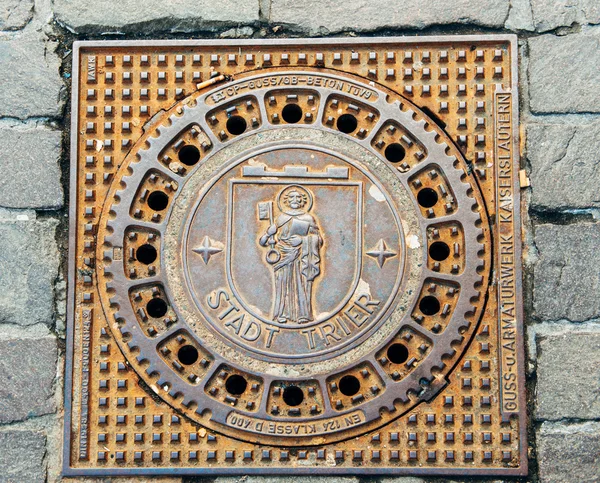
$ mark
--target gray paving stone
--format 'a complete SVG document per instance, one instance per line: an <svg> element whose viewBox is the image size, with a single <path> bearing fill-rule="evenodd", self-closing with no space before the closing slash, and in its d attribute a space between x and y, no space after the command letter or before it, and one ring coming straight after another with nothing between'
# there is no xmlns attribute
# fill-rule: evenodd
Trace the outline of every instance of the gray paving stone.
<svg viewBox="0 0 600 483"><path fill-rule="evenodd" d="M61 115L62 103L62 92L63 84L59 74L60 60L55 52L56 44L46 40L37 33L32 34L23 34L18 36L0 40L0 83L3 87L0 91L0 116L23 118L39 116L55 117Z"/></svg>
<svg viewBox="0 0 600 483"><path fill-rule="evenodd" d="M587 483L597 483L600 479L600 422L589 422L582 424L567 425L559 423L544 423L538 431L536 439L538 458L540 483L564 483L568 482Z"/></svg>
<svg viewBox="0 0 600 483"><path fill-rule="evenodd" d="M55 239L57 220L35 220L31 212L27 214L19 214L17 219L8 220L0 218L0 287L0 323L14 324L28 326L40 323L51 324L53 320L53 284L58 273L59 257Z"/></svg>
<svg viewBox="0 0 600 483"><path fill-rule="evenodd" d="M54 0L54 11L57 21L77 33L132 32L144 31L146 34L154 32L184 32L200 28L209 28L224 24L251 23L259 20L259 0L223 0L216 2L209 0L181 0L174 2L166 2L162 0L148 0L142 3L138 0L124 0L117 2L106 0L91 2L84 0Z"/></svg>
<svg viewBox="0 0 600 483"><path fill-rule="evenodd" d="M505 28L515 31L534 31L533 17L530 0L512 0L510 3L510 8L508 17L505 24Z"/></svg>
<svg viewBox="0 0 600 483"><path fill-rule="evenodd" d="M33 0L0 0L0 30L14 30L22 28L31 20L33 14L34 2Z"/></svg>
<svg viewBox="0 0 600 483"><path fill-rule="evenodd" d="M600 316L600 249L600 223L580 223L569 225L556 225L544 224L536 226L534 240L540 256L534 267L534 284L533 293L534 315L541 320L552 320L567 319L571 321L583 321Z"/></svg>
<svg viewBox="0 0 600 483"><path fill-rule="evenodd" d="M18 338L13 334L11 338L0 338L0 423L10 423L55 412L54 392L53 383L56 375L57 345L55 337L50 334L40 337L22 337Z"/></svg>
<svg viewBox="0 0 600 483"><path fill-rule="evenodd" d="M38 432L28 431L7 430L9 431L0 431L0 483L44 483L46 478L46 472L43 460L45 453L46 436Z"/></svg>
<svg viewBox="0 0 600 483"><path fill-rule="evenodd" d="M600 29L592 29L585 32L563 36L547 35L531 38L529 42L529 63L528 74L530 105L532 111L536 113L559 113L600 112L600 58Z"/></svg>
<svg viewBox="0 0 600 483"><path fill-rule="evenodd" d="M559 27L566 27L574 25L596 24L600 23L600 3L596 0L531 0L531 6L536 30L541 32L555 29Z"/></svg>
<svg viewBox="0 0 600 483"><path fill-rule="evenodd" d="M502 27L507 17L509 6L509 0L501 0L490 2L483 0L459 0L452 2L441 2L433 0L390 2L386 0L349 0L342 2L325 2L317 0L309 0L301 2L294 0L272 0L270 19L271 24L287 24L306 31L310 34L324 34L343 31L367 31L388 28L416 28L421 29L431 25L457 24L468 24L493 27Z"/></svg>
<svg viewBox="0 0 600 483"><path fill-rule="evenodd" d="M63 193L60 178L59 160L60 154L61 132L41 127L21 126L10 127L0 126L0 170L3 174L0 178L0 206L11 208L60 208L63 204Z"/></svg>
<svg viewBox="0 0 600 483"><path fill-rule="evenodd" d="M530 175L532 186L532 206L545 209L578 208L592 208L600 206L600 194L596 183L589 181L593 180L600 181L600 154L597 148L600 143L600 121L587 124L532 124L527 126L527 156L532 168Z"/></svg>
<svg viewBox="0 0 600 483"><path fill-rule="evenodd" d="M229 29L219 35L222 38L231 38L233 39L238 38L244 38L252 36L254 32L254 29L246 26L246 27L235 28Z"/></svg>
<svg viewBox="0 0 600 483"><path fill-rule="evenodd" d="M558 420L564 418L591 419L600 419L599 383L600 379L600 331L594 331L569 327L557 334L537 334L537 357L536 418L542 420Z"/></svg>

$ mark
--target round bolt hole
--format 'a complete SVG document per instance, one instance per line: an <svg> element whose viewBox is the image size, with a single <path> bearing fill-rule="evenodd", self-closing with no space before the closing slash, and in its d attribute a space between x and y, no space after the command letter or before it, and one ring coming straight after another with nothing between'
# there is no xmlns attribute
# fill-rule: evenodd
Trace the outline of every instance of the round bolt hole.
<svg viewBox="0 0 600 483"><path fill-rule="evenodd" d="M357 127L358 123L356 117L351 114L342 114L337 120L337 127L340 131L344 133L349 134L355 131Z"/></svg>
<svg viewBox="0 0 600 483"><path fill-rule="evenodd" d="M440 308L440 303L436 297L432 296L426 296L422 298L419 304L419 308L421 312L425 315L430 316L434 315L439 312Z"/></svg>
<svg viewBox="0 0 600 483"><path fill-rule="evenodd" d="M350 375L346 375L340 379L339 384L339 389L342 394L346 396L352 396L358 393L360 389L360 381L354 376Z"/></svg>
<svg viewBox="0 0 600 483"><path fill-rule="evenodd" d="M149 244L144 244L137 248L136 253L136 259L140 262L147 265L154 262L157 258L157 251L155 247Z"/></svg>
<svg viewBox="0 0 600 483"><path fill-rule="evenodd" d="M289 386L284 389L283 394L283 399L285 403L289 406L297 406L301 404L304 399L304 395L303 390L296 386Z"/></svg>
<svg viewBox="0 0 600 483"><path fill-rule="evenodd" d="M180 162L188 166L195 165L199 161L200 157L200 151L196 146L192 145L184 145L178 152L178 157Z"/></svg>
<svg viewBox="0 0 600 483"><path fill-rule="evenodd" d="M193 364L198 360L199 356L199 352L194 346L190 345L185 345L179 349L178 354L178 358L181 363L185 365L189 365Z"/></svg>
<svg viewBox="0 0 600 483"><path fill-rule="evenodd" d="M226 379L225 386L227 391L232 395L238 396L244 393L247 387L247 382L245 378L241 375L233 374Z"/></svg>
<svg viewBox="0 0 600 483"><path fill-rule="evenodd" d="M226 127L229 133L233 135L238 135L243 133L247 127L247 122L243 117L235 115L237 116L232 116L227 120Z"/></svg>
<svg viewBox="0 0 600 483"><path fill-rule="evenodd" d="M285 122L290 123L295 123L299 122L302 118L303 113L301 108L296 104L287 104L282 110L282 117Z"/></svg>
<svg viewBox="0 0 600 483"><path fill-rule="evenodd" d="M147 312L150 317L157 318L163 317L167 312L168 307L166 302L162 299L158 298L153 298L148 302L146 306Z"/></svg>
<svg viewBox="0 0 600 483"><path fill-rule="evenodd" d="M409 352L406 346L399 343L395 343L390 346L387 351L387 357L389 361L395 364L401 364L405 362L408 358Z"/></svg>
<svg viewBox="0 0 600 483"><path fill-rule="evenodd" d="M400 144L396 143L392 143L387 146L384 153L387 160L391 162L395 163L399 162L403 160L406 154L404 147Z"/></svg>
<svg viewBox="0 0 600 483"><path fill-rule="evenodd" d="M167 208L169 202L169 198L167 194L161 191L153 191L148 197L147 203L150 208L155 211L161 211Z"/></svg>
<svg viewBox="0 0 600 483"><path fill-rule="evenodd" d="M429 254L431 258L437 261L444 261L449 257L450 253L450 249L448 245L444 242L439 241L433 243L429 248Z"/></svg>
<svg viewBox="0 0 600 483"><path fill-rule="evenodd" d="M438 194L434 189L430 188L423 188L418 192L417 196L417 200L419 205L425 208L431 208L437 203L438 199Z"/></svg>

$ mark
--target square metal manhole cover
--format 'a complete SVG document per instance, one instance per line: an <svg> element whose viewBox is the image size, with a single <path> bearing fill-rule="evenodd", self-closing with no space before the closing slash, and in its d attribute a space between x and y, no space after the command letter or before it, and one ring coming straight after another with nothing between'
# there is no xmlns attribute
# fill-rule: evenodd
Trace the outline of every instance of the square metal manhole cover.
<svg viewBox="0 0 600 483"><path fill-rule="evenodd" d="M68 475L214 474L527 474L527 453L523 363L516 39L509 36L243 41L76 42L73 68L69 318L64 471Z"/></svg>

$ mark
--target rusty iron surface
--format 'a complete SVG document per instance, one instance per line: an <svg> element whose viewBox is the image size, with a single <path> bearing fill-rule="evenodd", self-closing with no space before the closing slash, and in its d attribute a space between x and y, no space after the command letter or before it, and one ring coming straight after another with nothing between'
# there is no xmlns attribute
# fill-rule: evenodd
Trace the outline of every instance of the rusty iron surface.
<svg viewBox="0 0 600 483"><path fill-rule="evenodd" d="M527 474L527 458L520 255L518 100L516 88L516 38L509 36L262 41L79 42L74 49L68 358L67 366L64 474L75 475L218 474Z"/></svg>

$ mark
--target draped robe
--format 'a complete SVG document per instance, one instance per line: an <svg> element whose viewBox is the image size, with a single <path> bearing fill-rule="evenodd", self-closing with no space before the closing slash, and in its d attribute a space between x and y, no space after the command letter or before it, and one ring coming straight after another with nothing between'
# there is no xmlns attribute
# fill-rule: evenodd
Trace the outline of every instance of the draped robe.
<svg viewBox="0 0 600 483"><path fill-rule="evenodd" d="M280 322L305 323L313 320L312 289L313 280L320 274L320 249L322 245L322 241L316 221L310 214L302 212L298 214L281 214L277 219L277 243L275 247L281 255L281 259L273 266L275 277L275 298L273 312L273 319ZM291 245L290 238L295 235L301 238L301 243L297 246Z"/></svg>

